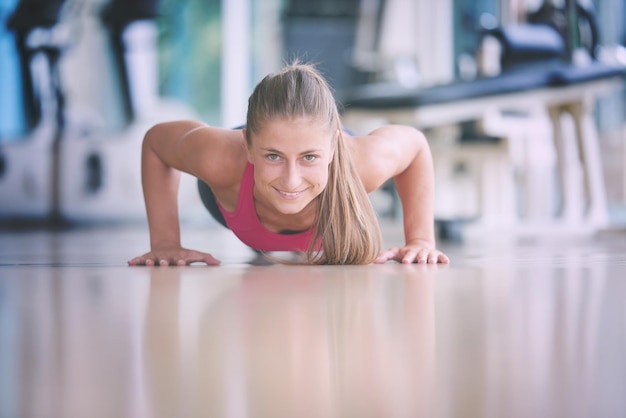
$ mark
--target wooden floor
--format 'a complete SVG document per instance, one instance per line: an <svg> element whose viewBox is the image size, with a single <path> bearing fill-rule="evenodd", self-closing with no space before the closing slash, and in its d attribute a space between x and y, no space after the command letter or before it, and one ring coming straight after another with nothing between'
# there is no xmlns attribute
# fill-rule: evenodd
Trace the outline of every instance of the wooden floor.
<svg viewBox="0 0 626 418"><path fill-rule="evenodd" d="M212 252L223 261L222 267L126 267L125 261L145 251L148 237L144 227L122 226L61 231L0 232L0 418L219 417L604 417L626 418L626 233L614 233L592 238L568 237L520 240L495 236L456 245L442 245L453 261L449 266L398 265L335 267L306 267L248 264L254 255L221 228L194 228L184 231L185 245ZM399 243L397 229L389 226L384 237L388 245Z"/></svg>

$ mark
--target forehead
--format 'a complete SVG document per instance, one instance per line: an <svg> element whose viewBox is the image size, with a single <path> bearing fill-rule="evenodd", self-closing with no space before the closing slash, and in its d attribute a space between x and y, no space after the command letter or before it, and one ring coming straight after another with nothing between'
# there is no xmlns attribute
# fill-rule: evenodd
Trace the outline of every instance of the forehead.
<svg viewBox="0 0 626 418"><path fill-rule="evenodd" d="M264 124L259 131L251 134L252 146L296 149L299 148L310 148L314 146L318 148L325 148L330 146L331 133L326 125L309 118L298 118L294 119L278 119L272 120Z"/></svg>

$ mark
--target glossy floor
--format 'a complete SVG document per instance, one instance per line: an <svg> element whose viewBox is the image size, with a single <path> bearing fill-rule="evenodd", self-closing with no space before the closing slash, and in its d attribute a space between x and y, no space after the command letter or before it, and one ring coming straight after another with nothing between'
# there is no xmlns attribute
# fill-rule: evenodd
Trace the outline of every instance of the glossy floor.
<svg viewBox="0 0 626 418"><path fill-rule="evenodd" d="M142 227L84 229L60 232L0 233L0 417L66 418L79 417L588 417L625 417L626 409L626 234L609 234L594 238L556 238L522 242L499 237L443 247L453 260L449 266L399 265L336 267L263 266L247 264L253 254L220 228L185 233L186 245L212 252L223 261L222 267L125 267L126 260L144 251L148 237ZM399 236L392 227L384 238L390 246Z"/></svg>

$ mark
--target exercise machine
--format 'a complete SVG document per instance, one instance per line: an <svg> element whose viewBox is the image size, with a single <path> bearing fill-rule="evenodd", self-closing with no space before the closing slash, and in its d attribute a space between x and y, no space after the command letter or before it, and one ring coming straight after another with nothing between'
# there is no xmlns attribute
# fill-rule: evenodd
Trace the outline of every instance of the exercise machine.
<svg viewBox="0 0 626 418"><path fill-rule="evenodd" d="M145 215L141 186L140 165L141 143L145 132L153 125L166 120L198 118L195 112L185 104L158 96L156 1L141 0L129 1L68 0L55 2L56 8L49 7L54 2L35 0L21 0L8 25L16 34L23 84L24 106L29 128L25 137L1 142L0 203L0 219L10 222L21 220L57 224L61 223L143 219ZM180 199L197 199L193 181L184 179ZM35 19L38 10L46 15Z"/></svg>

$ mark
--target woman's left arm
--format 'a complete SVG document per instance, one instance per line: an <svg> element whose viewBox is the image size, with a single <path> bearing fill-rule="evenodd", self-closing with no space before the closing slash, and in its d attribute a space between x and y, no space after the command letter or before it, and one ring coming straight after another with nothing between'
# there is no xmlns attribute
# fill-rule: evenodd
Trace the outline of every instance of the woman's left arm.
<svg viewBox="0 0 626 418"><path fill-rule="evenodd" d="M378 173L378 179L375 183L393 178L402 204L405 241L404 247L394 247L384 252L376 259L375 263L383 263L390 260L394 260L403 263L449 263L448 257L436 248L433 207L434 203L434 178L432 157L428 143L424 135L417 129L407 126L386 126L376 130L369 135L378 164L378 170L370 170L369 173Z"/></svg>

